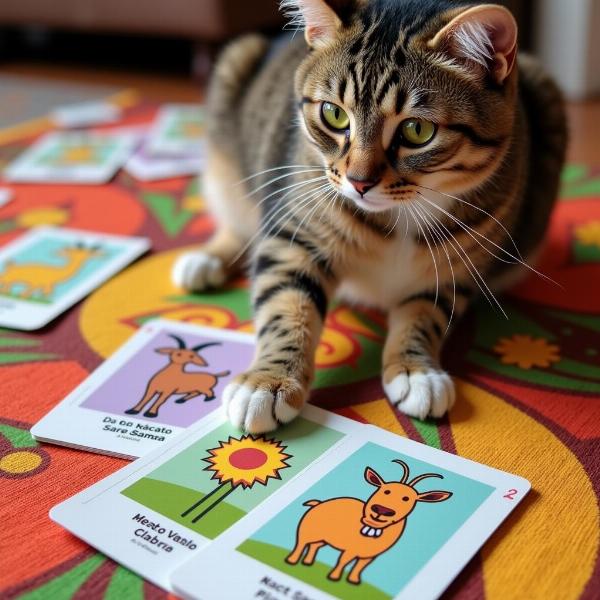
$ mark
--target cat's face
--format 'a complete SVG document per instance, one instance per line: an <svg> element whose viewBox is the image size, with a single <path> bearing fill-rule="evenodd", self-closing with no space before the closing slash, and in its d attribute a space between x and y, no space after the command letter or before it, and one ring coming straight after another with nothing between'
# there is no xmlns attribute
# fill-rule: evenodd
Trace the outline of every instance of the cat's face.
<svg viewBox="0 0 600 600"><path fill-rule="evenodd" d="M425 190L434 190L450 194L459 194L477 187L491 176L504 156L510 143L515 114L516 76L507 62L515 58L509 54L506 64L494 45L511 46L510 52L514 54L516 48L510 31L500 41L471 23L462 30L479 37L468 46L471 52L485 51L487 58L457 60L446 36L455 34L463 9L423 14L420 28L410 33L405 26L407 10L418 6L411 0L352 3L352 10L337 22L325 38L311 39L307 21L307 37L313 49L297 72L296 89L300 101L301 121L308 139L322 157L331 184L347 199L366 211L381 212L417 197ZM309 0L308 4L321 5L333 12L329 4L319 0ZM502 19L505 12L491 14ZM448 0L429 4L447 5Z"/></svg>

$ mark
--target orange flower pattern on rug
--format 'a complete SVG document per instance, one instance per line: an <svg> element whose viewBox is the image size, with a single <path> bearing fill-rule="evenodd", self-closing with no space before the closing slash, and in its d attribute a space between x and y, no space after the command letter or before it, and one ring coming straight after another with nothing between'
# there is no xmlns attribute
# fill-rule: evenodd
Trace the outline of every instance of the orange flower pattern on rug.
<svg viewBox="0 0 600 600"><path fill-rule="evenodd" d="M560 360L559 351L558 346L550 344L543 338L534 339L530 336L526 335L515 335L510 338L502 338L494 348L494 351L501 356L501 361L506 364L514 364L523 369L530 369L533 367L549 367L551 364Z"/></svg>

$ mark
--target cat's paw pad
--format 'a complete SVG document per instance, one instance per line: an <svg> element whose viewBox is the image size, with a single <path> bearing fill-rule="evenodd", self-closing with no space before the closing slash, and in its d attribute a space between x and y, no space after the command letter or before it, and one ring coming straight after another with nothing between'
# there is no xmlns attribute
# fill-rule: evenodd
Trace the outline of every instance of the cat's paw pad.
<svg viewBox="0 0 600 600"><path fill-rule="evenodd" d="M200 251L183 253L176 261L171 272L172 280L175 286L192 291L202 291L208 288L216 288L222 286L226 280L226 273L222 260L216 257Z"/></svg>
<svg viewBox="0 0 600 600"><path fill-rule="evenodd" d="M429 416L439 418L451 409L455 401L455 388L452 380L446 372L436 369L426 369L426 370L400 374L383 386L390 401L400 410L407 415L421 419L425 419Z"/></svg>
<svg viewBox="0 0 600 600"><path fill-rule="evenodd" d="M223 405L228 418L233 425L249 433L256 434L272 431L280 425L291 421L298 415L304 403L307 393L300 383L295 378L274 376L267 373L258 372L254 373L250 372L229 383L223 393Z"/></svg>

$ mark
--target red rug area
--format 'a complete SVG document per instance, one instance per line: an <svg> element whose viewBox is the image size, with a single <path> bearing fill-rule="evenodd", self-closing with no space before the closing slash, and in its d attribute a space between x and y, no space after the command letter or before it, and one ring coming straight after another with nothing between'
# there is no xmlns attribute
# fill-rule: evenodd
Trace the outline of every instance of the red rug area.
<svg viewBox="0 0 600 600"><path fill-rule="evenodd" d="M600 171L578 164L565 169L561 201L554 214L539 269L561 285L552 285L534 276L500 300L511 319L506 320L482 301L475 305L449 341L444 359L458 386L458 402L450 417L438 422L418 422L393 411L385 399L377 376L385 324L380 314L335 306L330 314L317 357L319 371L313 403L425 443L524 476L532 482L534 491L477 555L445 595L454 598L598 598L600 594L599 529L600 456ZM147 317L163 317L231 329L252 329L246 283L238 280L221 292L186 296L171 286L168 273L179 248L196 244L210 235L213 227L194 179L181 178L150 184L138 182L122 172L110 184L99 186L17 185L15 199L0 210L0 245L38 224L51 223L96 231L150 236L154 250L40 332L30 334L0 330L0 519L2 526L0 593L1 598L163 598L168 595L112 562L49 521L50 507L124 465L117 459L35 443L27 430L134 332ZM0 167L33 141L32 136L20 138L14 132L0 150ZM127 108L125 122L132 124L152 120L156 107L141 102Z"/></svg>

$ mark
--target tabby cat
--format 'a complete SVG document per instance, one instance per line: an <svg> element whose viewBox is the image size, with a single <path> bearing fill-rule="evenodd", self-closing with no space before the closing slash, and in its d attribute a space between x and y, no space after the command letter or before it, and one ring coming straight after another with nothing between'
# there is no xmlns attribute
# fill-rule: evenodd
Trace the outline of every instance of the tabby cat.
<svg viewBox="0 0 600 600"><path fill-rule="evenodd" d="M283 9L292 16L293 27L305 30L280 46L257 34L244 37L227 47L217 65L208 98L209 157L204 190L219 227L205 247L179 257L172 272L175 284L195 291L224 284L242 265L245 252L250 253L253 303L258 344L252 367L228 386L222 398L231 423L252 433L268 431L296 417L306 400L314 374L314 356L329 303L334 296L387 311L389 328L382 359L383 386L390 402L406 414L420 418L444 416L456 400L453 382L439 364L440 346L447 331L478 293L502 312L494 293L525 268L541 242L555 198L566 145L566 128L562 98L554 84L528 56L517 56L517 27L511 12L498 5L459 0L283 0Z"/></svg>

